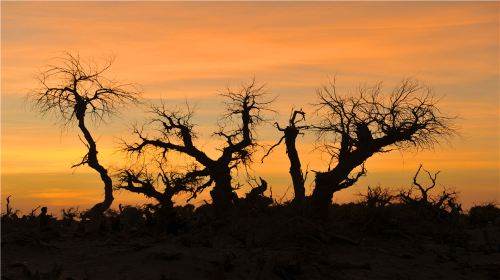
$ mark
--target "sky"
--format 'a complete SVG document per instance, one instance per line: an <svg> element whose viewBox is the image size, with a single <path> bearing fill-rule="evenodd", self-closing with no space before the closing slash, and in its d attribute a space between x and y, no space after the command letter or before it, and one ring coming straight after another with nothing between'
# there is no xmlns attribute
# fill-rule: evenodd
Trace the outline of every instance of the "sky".
<svg viewBox="0 0 500 280"><path fill-rule="evenodd" d="M217 93L228 86L235 87L254 78L277 98L273 105L275 112L268 115L270 122L258 129L258 141L271 146L281 135L271 127L274 121L284 124L293 108L304 108L310 122L315 120L316 89L326 83L335 74L339 91L350 95L359 86L382 82L388 92L404 77L413 77L430 86L441 99L440 104L443 113L456 117L459 135L428 151L397 151L374 156L367 161L368 174L353 187L335 194L334 202L354 201L370 186L381 185L395 190L409 186L420 163L430 171L441 171L438 186L457 190L465 208L485 202L500 202L499 163L499 2L493 2L227 2L202 3L184 2L1 2L1 198L11 195L12 206L25 212L40 205L48 206L55 213L62 208L77 206L83 209L101 200L103 190L97 174L87 167L70 169L85 153L85 148L79 140L77 128L59 126L54 118L41 116L31 108L27 93L37 86L36 77L41 70L64 52L78 53L83 57L99 62L112 56L116 58L107 76L122 82L139 84L145 102L164 102L171 106L182 106L187 102L195 108L195 120L200 137L197 143L212 155L217 155L218 140L211 136L223 111L222 99ZM102 162L113 171L130 163L130 159L120 151L121 139L130 140L130 124L145 122L148 116L143 106L131 105L107 122L90 128L98 141L99 156ZM257 153L252 175L267 178L275 199L285 200L291 197L291 181L284 147L280 147L262 164L258 164L263 152ZM297 140L302 163L310 171L306 190L311 193L313 172L328 169L328 159L315 148L315 133L310 132ZM114 205L144 203L144 199L137 195L119 192ZM209 199L207 193L194 203ZM250 188L246 184L242 192Z"/></svg>

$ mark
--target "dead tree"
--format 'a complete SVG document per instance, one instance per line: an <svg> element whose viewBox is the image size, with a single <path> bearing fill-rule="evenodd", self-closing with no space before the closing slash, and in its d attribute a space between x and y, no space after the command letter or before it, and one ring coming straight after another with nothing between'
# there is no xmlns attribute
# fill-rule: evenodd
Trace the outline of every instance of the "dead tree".
<svg viewBox="0 0 500 280"><path fill-rule="evenodd" d="M320 101L317 105L319 114L323 117L319 124L314 127L319 134L320 139L325 141L324 148L331 154L331 162L335 162L334 167L322 172L317 172L315 178L315 188L312 195L312 200L314 212L319 215L327 215L327 209L335 192L349 187L356 183L361 176L365 175L364 162L374 154L388 152L394 149L416 148L418 150L430 148L441 139L451 135L454 131L452 124L453 119L442 114L437 106L437 100L431 89L414 80L405 79L388 94L382 94L382 83L369 87L360 87L357 95L343 96L338 93L334 82L317 90ZM353 171L360 166L361 170L350 176Z"/></svg>
<svg viewBox="0 0 500 280"><path fill-rule="evenodd" d="M461 206L457 201L457 193L454 191L450 191L446 189L443 189L441 195L431 195L430 193L436 186L437 177L441 173L439 171L432 174L428 171L422 168L422 164L421 164L414 175L412 184L410 188L406 190L401 190L399 194L399 198L404 204L411 205L431 210L441 210L449 212L454 212L461 211ZM429 186L425 186L421 183L417 181L421 170L425 171L430 181ZM418 194L414 194L414 190L418 190Z"/></svg>
<svg viewBox="0 0 500 280"><path fill-rule="evenodd" d="M84 61L77 55L67 53L58 61L59 65L50 65L39 77L40 88L31 91L30 98L33 102L34 108L43 114L53 113L60 120L63 125L71 125L76 123L83 136L80 140L84 143L88 150L80 162L71 167L74 168L86 165L98 172L104 184L104 200L93 207L91 213L100 214L109 208L113 201L113 184L106 168L102 166L98 159L97 145L87 126L87 121L99 123L116 113L118 108L126 103L138 101L137 96L138 92L135 86L128 84L119 84L114 81L104 77L103 73L109 69L112 64L113 60L107 61L104 65L100 66Z"/></svg>
<svg viewBox="0 0 500 280"><path fill-rule="evenodd" d="M263 195L263 194L267 189L267 185L268 187L267 181L260 177L260 179L259 177L261 183L259 184L255 187L250 190L246 195L246 199L253 200Z"/></svg>
<svg viewBox="0 0 500 280"><path fill-rule="evenodd" d="M13 213L12 208L10 205L10 201L11 195L8 195L6 198L6 210L5 215L6 217L10 217L12 214Z"/></svg>
<svg viewBox="0 0 500 280"><path fill-rule="evenodd" d="M367 193L365 194L361 194L359 195L363 198L362 201L366 206L373 209L374 208L382 208L392 203L396 197L391 192L389 189L382 188L381 186L373 187L368 186Z"/></svg>
<svg viewBox="0 0 500 280"><path fill-rule="evenodd" d="M404 190L400 192L400 197L402 201L409 204L411 203L426 204L430 204L429 198L429 191L433 189L436 185L437 176L441 171L435 172L437 173L432 174L428 171L424 169L427 174L431 184L427 187L422 186L418 181L418 176L423 167L422 163L417 170L413 178L413 182L412 186L409 190L405 191ZM414 196L412 194L415 187L420 191L420 195Z"/></svg>
<svg viewBox="0 0 500 280"><path fill-rule="evenodd" d="M191 121L192 111L185 112L168 110L165 106L152 108L155 116L151 122L161 134L155 138L145 135L142 129L133 129L140 141L132 144L126 144L126 150L131 153L142 153L149 147L161 151L164 158L170 151L186 155L193 160L197 168L191 172L191 176L198 178L200 183L195 189L195 194L214 184L210 192L213 202L216 215L222 217L228 214L238 199L232 186L232 171L242 165L247 166L251 161L251 156L256 146L254 131L257 125L263 121L263 112L268 110L268 105L274 100L266 98L267 94L262 87L253 82L243 85L237 90L228 89L220 94L226 98L226 111L222 118L230 124L236 123L235 128L229 130L225 125L221 125L219 131L213 133L225 140L225 145L221 148L219 157L213 159L195 145L195 137L194 126Z"/></svg>
<svg viewBox="0 0 500 280"><path fill-rule="evenodd" d="M5 219L10 219L17 218L17 212L18 214L19 210L14 211L10 204L11 200L10 202L11 195L8 195L6 198L6 211L3 213L1 213L2 222Z"/></svg>
<svg viewBox="0 0 500 280"><path fill-rule="evenodd" d="M305 196L305 189L304 185L307 174L305 176L301 167L301 162L296 147L296 139L299 134L302 134L301 131L310 127L306 125L297 125L300 121L305 121L305 113L301 110L294 110L290 116L288 126L284 128L280 127L276 121L275 126L279 131L283 132L283 135L277 143L270 147L270 148L262 159L262 162L272 151L275 148L285 141L286 151L290 164L289 172L292 179L294 191L294 202L300 202L304 200Z"/></svg>
<svg viewBox="0 0 500 280"><path fill-rule="evenodd" d="M273 203L272 192L270 197L264 195L264 192L268 189L268 185L267 181L260 177L260 185L256 179L250 178L249 183L253 188L246 194L244 198L240 199L239 204L242 209L253 210L253 211L257 210L261 210L266 208ZM250 181L254 181L257 186L253 187Z"/></svg>
<svg viewBox="0 0 500 280"><path fill-rule="evenodd" d="M132 168L121 170L117 175L119 182L115 189L121 189L136 193L141 194L149 198L154 198L162 209L172 209L174 205L173 198L176 195L183 192L191 192L194 198L195 186L200 184L198 175L196 177L196 170L192 170L184 173L173 171L165 171L164 164L160 159L157 163L155 172L148 171L146 167L135 170Z"/></svg>

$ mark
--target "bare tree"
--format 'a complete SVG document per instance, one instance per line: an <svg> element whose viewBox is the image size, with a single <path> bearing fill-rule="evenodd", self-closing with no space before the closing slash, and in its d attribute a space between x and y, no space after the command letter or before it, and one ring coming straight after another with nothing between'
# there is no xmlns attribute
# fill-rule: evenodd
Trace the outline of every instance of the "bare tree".
<svg viewBox="0 0 500 280"><path fill-rule="evenodd" d="M196 187L200 184L196 169L191 170L185 173L172 170L167 171L163 159L156 161L156 166L154 171L149 171L147 167L143 166L138 169L131 168L123 169L118 173L119 183L116 187L116 189L121 189L140 194L156 200L161 208L166 209L170 209L174 207L173 197L178 194L184 192L188 192L193 194L191 198L195 197Z"/></svg>
<svg viewBox="0 0 500 280"><path fill-rule="evenodd" d="M196 134L192 122L192 111L188 108L187 112L168 110L165 106L152 108L155 116L151 122L161 134L155 138L145 135L142 129L135 128L134 133L140 138L139 142L127 145L126 150L132 153L142 153L149 147L160 150L164 157L170 152L176 152L187 156L194 160L196 168L192 171L190 176L199 178L200 185L194 190L195 194L202 191L213 184L214 186L210 193L212 198L216 214L220 217L227 215L237 201L237 197L232 186L232 171L242 165L247 166L251 161L251 156L256 147L256 143L254 134L256 126L263 121L263 112L268 110L268 105L274 100L266 98L267 94L263 87L253 81L248 84L244 84L236 91L229 88L220 94L226 99L226 111L222 118L229 123L236 123L235 128L231 129L224 125L220 125L220 129L214 134L225 139L225 145L220 150L220 157L212 158L195 145Z"/></svg>
<svg viewBox="0 0 500 280"><path fill-rule="evenodd" d="M305 120L305 114L303 110L294 110L290 116L288 126L283 129L276 121L275 126L279 131L283 132L283 135L277 143L271 146L265 155L263 156L262 161L271 153L273 149L280 145L285 140L286 152L290 162L290 167L289 172L292 179L294 191L294 202L300 202L304 200L305 196L305 189L304 185L307 174L303 173L299 156L296 147L296 139L299 134L302 134L301 130L307 129L310 127L306 125L298 125L298 123Z"/></svg>
<svg viewBox="0 0 500 280"><path fill-rule="evenodd" d="M315 188L312 195L312 202L316 213L320 215L326 215L328 206L331 202L334 192L347 188L356 183L361 176L365 175L366 171L364 164L368 158L377 153L389 152L393 149L415 148L419 150L430 148L440 140L455 133L452 125L453 119L442 114L437 106L438 102L431 89L412 79L405 79L388 94L382 94L382 83L369 87L360 87L356 96L343 96L338 93L334 80L328 85L317 90L319 99L318 110L322 117L321 121L315 128L325 143L324 148L331 154L331 163L335 162L334 167L322 172L317 172L315 179ZM353 176L349 175L357 168L361 168Z"/></svg>
<svg viewBox="0 0 500 280"><path fill-rule="evenodd" d="M87 165L98 172L104 184L104 200L93 207L91 213L101 214L113 203L113 184L106 168L102 166L97 157L98 153L96 142L87 127L87 121L89 117L91 122L100 123L117 112L118 107L130 102L137 102L138 90L132 84L120 84L103 76L104 72L108 70L114 61L111 59L101 66L83 60L77 55L66 53L63 57L58 59L59 65L49 65L46 70L42 72L39 78L40 87L30 92L29 96L33 103L35 109L44 114L54 113L59 120L65 125L72 125L75 121L83 136L79 138L87 148L87 152L79 163L72 166L74 168L80 166Z"/></svg>
<svg viewBox="0 0 500 280"><path fill-rule="evenodd" d="M365 194L359 194L362 198L361 202L365 204L367 207L372 208L382 208L388 205L389 205L395 200L396 196L392 194L392 193L389 189L383 188L380 186L372 187L368 186L367 193Z"/></svg>
<svg viewBox="0 0 500 280"><path fill-rule="evenodd" d="M429 191L435 188L438 175L439 175L440 171L436 172L437 173L432 174L428 171L424 169L425 173L426 172L431 183L428 187L424 187L423 185L419 183L417 179L419 174L422 169L422 163L417 170L413 178L413 182L412 186L409 190L405 191L401 191L400 194L401 199L405 202L411 202L429 204ZM420 197L412 197L412 191L415 186L420 192Z"/></svg>
<svg viewBox="0 0 500 280"><path fill-rule="evenodd" d="M441 195L431 195L430 192L435 189L438 176L440 171L434 173L434 174L422 168L422 163L417 170L413 178L413 183L409 189L400 191L399 196L400 200L404 203L410 205L418 206L429 209L443 210L451 212L456 211L461 211L461 205L457 201L457 193L454 191L450 191L446 189L443 189ZM429 186L425 186L421 183L417 181L421 170L423 170L427 175L430 182ZM414 194L414 190L418 190L418 194Z"/></svg>
<svg viewBox="0 0 500 280"><path fill-rule="evenodd" d="M250 200L254 200L262 196L265 191L267 190L267 185L268 187L267 181L260 177L260 184L257 184L257 186L252 188L246 195L246 199Z"/></svg>

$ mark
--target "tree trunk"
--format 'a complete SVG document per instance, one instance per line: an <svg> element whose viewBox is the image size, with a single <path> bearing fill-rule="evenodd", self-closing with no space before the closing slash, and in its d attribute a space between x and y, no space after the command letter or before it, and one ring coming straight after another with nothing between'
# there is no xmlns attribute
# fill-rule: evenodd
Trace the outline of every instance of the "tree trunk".
<svg viewBox="0 0 500 280"><path fill-rule="evenodd" d="M316 173L315 180L315 187L312 194L311 199L311 204L312 216L320 218L324 218L328 217L328 209L331 203L333 197L335 186L339 184L338 180L335 180L332 175L331 171L327 172L320 172Z"/></svg>
<svg viewBox="0 0 500 280"><path fill-rule="evenodd" d="M213 189L210 193L213 201L214 211L217 218L223 218L231 213L234 206L235 195L232 190L231 183L231 177L229 168L222 168L217 170L212 178L214 179L215 184Z"/></svg>
<svg viewBox="0 0 500 280"><path fill-rule="evenodd" d="M300 159L298 153L296 149L296 139L299 132L297 128L293 127L287 127L285 130L285 141L287 153L290 163L290 167L289 172L291 176L293 184L294 192L294 202L300 202L304 200L305 196L304 179L303 174L301 168L301 164Z"/></svg>
<svg viewBox="0 0 500 280"><path fill-rule="evenodd" d="M88 145L87 162L88 166L95 170L99 173L102 180L104 184L104 193L105 193L103 202L98 203L91 208L91 212L95 214L101 214L108 209L111 205L114 199L113 194L113 185L112 180L108 174L108 172L99 162L97 156L98 150L97 152L96 144L92 136L88 130L85 125L85 108L79 108L77 107L75 111L78 120L78 124L80 129L81 130Z"/></svg>
<svg viewBox="0 0 500 280"><path fill-rule="evenodd" d="M316 173L315 182L315 188L312 195L312 211L313 216L324 218L328 217L328 209L333 198L334 193L352 185L357 179L350 184L346 184L349 175L355 168L363 163L365 159L369 157L364 154L359 153L352 155L347 160L347 158L337 164L335 168L329 171Z"/></svg>

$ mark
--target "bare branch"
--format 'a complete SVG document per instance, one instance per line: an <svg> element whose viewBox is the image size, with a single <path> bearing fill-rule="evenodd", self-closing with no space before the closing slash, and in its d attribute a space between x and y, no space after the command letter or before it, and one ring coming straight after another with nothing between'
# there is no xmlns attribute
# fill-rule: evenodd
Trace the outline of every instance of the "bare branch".
<svg viewBox="0 0 500 280"><path fill-rule="evenodd" d="M364 163L361 166L361 171L360 171L353 177L349 177L339 184L338 189L339 190L347 188L353 185L363 176L365 176L367 171L366 171Z"/></svg>
<svg viewBox="0 0 500 280"><path fill-rule="evenodd" d="M84 144L88 151L79 163L75 164L72 168L87 165L98 172L104 184L105 194L104 201L95 205L90 213L99 215L109 208L113 200L112 192L113 188L111 179L106 168L101 165L97 157L98 152L96 143L86 124L88 119L98 124L107 118L117 113L117 109L127 103L137 103L139 90L132 84L120 84L103 76L103 73L109 69L114 60L110 59L101 66L80 59L78 54L65 53L62 57L58 58L56 65L49 65L45 71L41 72L38 79L40 87L31 91L28 96L32 102L33 108L43 115L53 113L65 126L76 122L83 136L79 138Z"/></svg>
<svg viewBox="0 0 500 280"><path fill-rule="evenodd" d="M285 138L285 135L281 137L279 141L271 146L266 153L261 159L261 163L263 163L265 158L272 152L272 150L281 144Z"/></svg>
<svg viewBox="0 0 500 280"><path fill-rule="evenodd" d="M316 188L313 193L314 199L322 209L320 212L324 212L334 192L353 185L365 172L363 165L362 171L353 177L349 178L349 174L357 167L364 164L368 158L377 153L382 153L397 149L415 148L418 150L431 148L441 140L448 138L456 133L453 124L454 118L442 114L437 106L439 101L435 96L430 88L413 79L403 79L389 94L384 94L382 82L369 87L365 86L359 87L357 93L350 95L340 95L335 84L335 80L317 90L319 100L316 113L321 116L320 122L312 127L317 133L318 139L324 142L322 149L330 154L330 162L328 171L316 173ZM426 171L433 184L427 190L434 188L436 179L439 172L433 175ZM415 186L422 188L415 179ZM329 167L335 162L334 168Z"/></svg>
<svg viewBox="0 0 500 280"><path fill-rule="evenodd" d="M300 132L310 127L307 125L298 126L297 124L302 121L305 121L305 112L301 109L299 110L293 110L289 118L288 126L283 129L280 127L278 123L275 124L276 128L283 133L283 135L278 142L270 147L266 154L262 157L261 162L271 153L273 149L281 144L283 140L285 140L286 152L290 162L290 167L289 171L292 178L294 189L294 201L302 201L305 197L305 189L304 187L305 177L302 172L300 159L296 147L296 139L299 134L303 134Z"/></svg>
<svg viewBox="0 0 500 280"><path fill-rule="evenodd" d="M110 116L117 113L118 108L128 103L135 103L139 102L138 96L140 91L137 85L131 84L120 84L103 76L103 73L109 69L113 61L112 59L107 60L102 67L83 60L77 55L66 53L62 57L56 58L56 65L50 65L39 75L38 79L40 87L31 91L28 95L29 99L33 102L33 109L38 111L43 115L53 113L64 124L68 124L77 119L78 108L85 109L79 113L88 114L91 119L98 123Z"/></svg>
<svg viewBox="0 0 500 280"><path fill-rule="evenodd" d="M226 144L221 149L221 155L217 158L211 158L195 144L196 135L194 131L194 126L191 121L193 113L188 106L187 111L169 109L164 106L152 108L153 117L149 124L156 132L155 137L145 135L142 128L134 127L133 132L139 139L137 142L125 145L125 150L132 154L141 155L150 148L160 153L164 159L168 158L168 153L173 152L189 156L201 170L194 170L183 175L185 179L192 178L191 199L195 197L200 192L214 184L214 188L211 193L218 214L224 214L237 199L234 189L231 185L232 177L232 171L242 165L247 167L251 160L252 153L257 145L255 137L255 127L265 120L264 111L270 111L267 107L273 99L266 99L267 94L262 86L258 86L253 79L250 84L244 84L237 90L228 89L220 94L225 97L226 112L223 117L227 124L233 124L235 128L229 129L224 125L220 125L219 130L213 134L225 139Z"/></svg>

